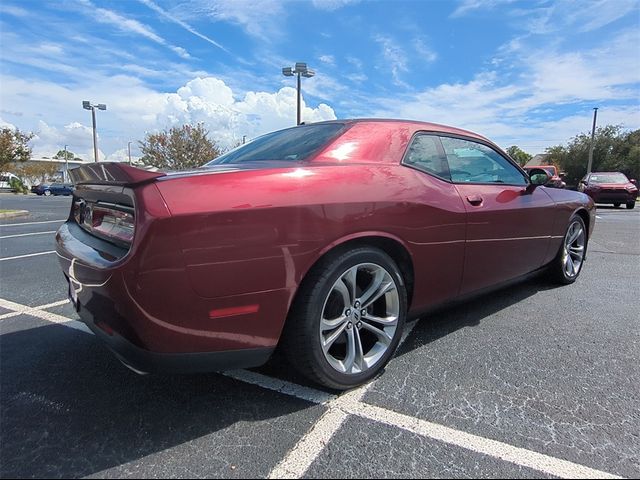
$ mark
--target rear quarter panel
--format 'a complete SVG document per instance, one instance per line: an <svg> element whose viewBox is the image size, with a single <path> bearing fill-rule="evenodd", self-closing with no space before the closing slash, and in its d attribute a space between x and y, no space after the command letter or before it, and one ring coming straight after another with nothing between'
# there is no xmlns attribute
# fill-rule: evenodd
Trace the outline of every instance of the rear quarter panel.
<svg viewBox="0 0 640 480"><path fill-rule="evenodd" d="M190 284L197 295L206 298L228 297L256 292L284 291L288 300L280 313L283 321L290 302L302 278L325 251L346 241L363 236L381 236L394 239L404 246L411 255L416 272L414 296L414 307L418 308L450 298L458 293L463 259L464 207L455 189L442 189L442 182L400 165L365 164L317 165L297 168L203 175L157 182L172 215L172 229L177 232Z"/></svg>

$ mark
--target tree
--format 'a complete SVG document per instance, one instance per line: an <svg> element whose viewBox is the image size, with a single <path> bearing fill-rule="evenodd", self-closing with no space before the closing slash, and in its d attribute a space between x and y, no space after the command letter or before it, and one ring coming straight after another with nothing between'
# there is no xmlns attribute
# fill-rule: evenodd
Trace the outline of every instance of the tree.
<svg viewBox="0 0 640 480"><path fill-rule="evenodd" d="M76 157L74 153L70 151L66 150L66 159L65 156L65 150L59 150L53 158L55 159L59 159L74 160Z"/></svg>
<svg viewBox="0 0 640 480"><path fill-rule="evenodd" d="M186 124L180 127L176 127L153 134L147 134L145 140L139 142L142 155L141 160L145 165L149 165L163 169L176 170L182 170L199 167L220 155L223 150L213 141L209 140L207 131L201 123L195 126Z"/></svg>
<svg viewBox="0 0 640 480"><path fill-rule="evenodd" d="M508 147L506 151L512 159L516 161L520 166L524 166L532 157L529 153L523 151L517 146L513 145L513 146Z"/></svg>
<svg viewBox="0 0 640 480"><path fill-rule="evenodd" d="M592 171L621 171L631 178L638 178L640 174L640 130L624 132L621 125L606 125L596 129L594 139L593 160ZM562 145L547 148L546 152L554 163L559 165L566 174L565 181L570 185L576 185L586 173L591 142L591 135L587 133L581 133L572 138L566 146Z"/></svg>
<svg viewBox="0 0 640 480"><path fill-rule="evenodd" d="M22 132L18 129L13 130L5 127L0 130L0 172L4 172L11 163L24 162L30 159L32 151L28 144L35 134Z"/></svg>
<svg viewBox="0 0 640 480"><path fill-rule="evenodd" d="M24 180L33 185L45 182L55 176L58 170L58 165L54 163L44 162L31 162L27 163L19 164L15 165L16 174Z"/></svg>

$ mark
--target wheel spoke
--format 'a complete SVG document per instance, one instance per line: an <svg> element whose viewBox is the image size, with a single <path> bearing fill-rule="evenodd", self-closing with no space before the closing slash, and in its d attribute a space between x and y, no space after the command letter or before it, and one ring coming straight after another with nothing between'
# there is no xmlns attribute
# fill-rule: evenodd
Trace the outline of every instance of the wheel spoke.
<svg viewBox="0 0 640 480"><path fill-rule="evenodd" d="M576 224L573 225L575 226L573 230L568 237L567 242L568 246L572 244L576 241L582 232L582 229Z"/></svg>
<svg viewBox="0 0 640 480"><path fill-rule="evenodd" d="M381 317L375 316L368 313L361 318L368 321L373 322L387 326L392 326L397 324L398 318L397 316Z"/></svg>
<svg viewBox="0 0 640 480"><path fill-rule="evenodd" d="M573 276L574 274L574 263L571 257L571 255L567 255L566 267L568 267L565 270L569 276Z"/></svg>
<svg viewBox="0 0 640 480"><path fill-rule="evenodd" d="M341 315L341 316L335 319L331 319L321 318L321 331L323 332L328 330L332 330L339 327L343 323L348 319L345 315Z"/></svg>
<svg viewBox="0 0 640 480"><path fill-rule="evenodd" d="M364 355L362 343L361 339L360 334L357 328L352 329L354 335L355 345L355 355L354 366L358 368L359 371L363 371L366 367L364 359Z"/></svg>
<svg viewBox="0 0 640 480"><path fill-rule="evenodd" d="M362 308L366 308L375 302L383 295L396 287L393 281L385 271L377 272L371 285L361 297ZM380 272L382 275L377 275Z"/></svg>
<svg viewBox="0 0 640 480"><path fill-rule="evenodd" d="M363 321L362 324L362 328L366 329L376 335L382 343L386 346L390 344L393 338L383 330L376 327L368 323Z"/></svg>
<svg viewBox="0 0 640 480"><path fill-rule="evenodd" d="M356 296L356 283L357 279L358 265L348 270L341 278L342 282L347 286L349 295L349 305L353 304L355 300Z"/></svg>
<svg viewBox="0 0 640 480"><path fill-rule="evenodd" d="M347 353L343 363L345 371L345 373L351 373L356 359L356 343L355 338L354 329L348 329L347 332Z"/></svg>
<svg viewBox="0 0 640 480"><path fill-rule="evenodd" d="M330 349L333 344L342 333L345 329L347 325L346 321L327 337L323 339L323 344L322 346L324 351L326 352Z"/></svg>
<svg viewBox="0 0 640 480"><path fill-rule="evenodd" d="M345 309L351 307L351 302L349 289L341 278L338 282L336 282L333 288L336 291L342 296L343 301L343 305Z"/></svg>

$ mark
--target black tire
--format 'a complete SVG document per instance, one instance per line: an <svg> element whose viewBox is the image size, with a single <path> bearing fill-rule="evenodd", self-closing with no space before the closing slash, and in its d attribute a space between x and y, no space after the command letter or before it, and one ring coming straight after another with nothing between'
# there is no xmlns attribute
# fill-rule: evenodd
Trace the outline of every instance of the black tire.
<svg viewBox="0 0 640 480"><path fill-rule="evenodd" d="M307 275L302 283L290 310L282 337L282 347L291 364L303 374L315 382L332 389L345 390L361 385L375 377L384 367L392 357L399 343L407 314L407 295L405 282L398 267L391 257L379 249L371 247L359 247L352 250L330 254L319 262ZM396 330L384 354L370 367L359 373L343 373L334 368L325 357L321 344L320 323L323 311L335 284L348 270L362 264L372 264L385 270L393 280L397 289L399 310Z"/></svg>
<svg viewBox="0 0 640 480"><path fill-rule="evenodd" d="M575 282L579 275L584 265L584 261L586 257L586 253L588 241L588 233L584 222L580 215L575 214L571 217L560 247L558 253L549 266L548 272L551 280L555 283L567 285ZM567 274L565 267L565 243L572 227L577 221L584 233L583 256L577 272L572 276Z"/></svg>
<svg viewBox="0 0 640 480"><path fill-rule="evenodd" d="M629 209L634 209L635 205L636 202L634 201L630 202L627 202L626 204L626 208Z"/></svg>
<svg viewBox="0 0 640 480"><path fill-rule="evenodd" d="M620 202L615 202L617 203L613 203L614 208L619 208L621 204Z"/></svg>

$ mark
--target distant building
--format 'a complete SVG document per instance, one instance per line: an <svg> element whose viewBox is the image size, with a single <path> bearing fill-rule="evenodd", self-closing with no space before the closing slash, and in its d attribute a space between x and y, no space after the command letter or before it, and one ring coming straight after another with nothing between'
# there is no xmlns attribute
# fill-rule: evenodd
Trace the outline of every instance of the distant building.
<svg viewBox="0 0 640 480"><path fill-rule="evenodd" d="M537 154L523 166L525 167L538 166L547 165L551 165L553 164L549 158L549 154Z"/></svg>
<svg viewBox="0 0 640 480"><path fill-rule="evenodd" d="M31 159L25 162L25 164L53 164L57 166L57 170L50 180L57 180L55 181L66 182L70 180L66 169L71 170L84 164L89 163L77 158L72 160L68 160L54 158L38 157L32 157ZM28 179L22 179L26 183L30 183Z"/></svg>

